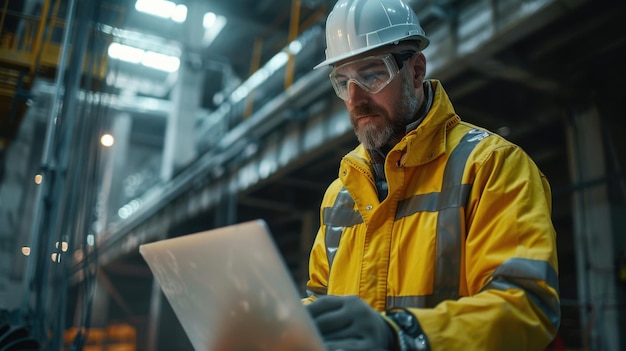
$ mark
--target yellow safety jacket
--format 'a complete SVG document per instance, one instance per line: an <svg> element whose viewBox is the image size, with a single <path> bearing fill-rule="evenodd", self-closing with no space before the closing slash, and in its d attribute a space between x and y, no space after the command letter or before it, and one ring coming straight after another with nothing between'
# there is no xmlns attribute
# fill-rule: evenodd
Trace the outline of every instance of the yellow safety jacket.
<svg viewBox="0 0 626 351"><path fill-rule="evenodd" d="M422 123L408 134L388 153L384 166L388 187L388 197L379 202L368 152L360 145L342 159L338 178L327 189L321 205L321 224L311 252L306 303L322 295L357 295L378 311L396 307L406 307L416 316L433 350L542 350L553 339L560 322L557 267L556 236L551 219L551 192L547 179L521 148L488 131L461 121L439 81L432 81L434 88L433 104Z"/></svg>

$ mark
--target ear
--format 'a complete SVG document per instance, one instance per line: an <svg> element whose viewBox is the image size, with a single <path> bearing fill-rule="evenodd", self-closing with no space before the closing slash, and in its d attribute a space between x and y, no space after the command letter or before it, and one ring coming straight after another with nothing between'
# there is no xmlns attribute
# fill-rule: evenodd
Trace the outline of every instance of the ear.
<svg viewBox="0 0 626 351"><path fill-rule="evenodd" d="M426 61L425 57L422 52L418 52L417 54L412 57L411 63L413 71L413 80L416 87L421 87L423 83L425 77L426 67Z"/></svg>

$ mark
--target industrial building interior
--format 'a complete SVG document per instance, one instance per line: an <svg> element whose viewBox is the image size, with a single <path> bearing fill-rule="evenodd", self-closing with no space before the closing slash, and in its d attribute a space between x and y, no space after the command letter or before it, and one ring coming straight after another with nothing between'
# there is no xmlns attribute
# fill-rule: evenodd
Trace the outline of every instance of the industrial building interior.
<svg viewBox="0 0 626 351"><path fill-rule="evenodd" d="M334 95L326 69L312 70L324 57L324 22L336 0L1 0L0 78L0 349L20 338L29 349L64 350L189 350L189 341L137 248L142 244L260 218L265 220L292 276L304 296L309 251L319 222L319 205L326 186L337 176L340 159L357 145L343 102ZM557 233L562 321L551 350L626 350L626 182L623 168L626 160L626 141L621 132L626 125L626 2L579 0L409 0L432 43L425 51L428 78L441 80L461 119L498 133L524 148L552 183L553 220Z"/></svg>

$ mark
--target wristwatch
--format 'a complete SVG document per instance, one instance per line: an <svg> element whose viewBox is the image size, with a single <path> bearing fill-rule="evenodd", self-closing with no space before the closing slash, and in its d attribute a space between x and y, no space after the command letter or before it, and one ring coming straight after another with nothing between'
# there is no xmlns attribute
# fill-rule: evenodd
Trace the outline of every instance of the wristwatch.
<svg viewBox="0 0 626 351"><path fill-rule="evenodd" d="M399 351L431 351L428 341L415 316L405 308L395 307L385 311L384 315L395 325L398 338Z"/></svg>

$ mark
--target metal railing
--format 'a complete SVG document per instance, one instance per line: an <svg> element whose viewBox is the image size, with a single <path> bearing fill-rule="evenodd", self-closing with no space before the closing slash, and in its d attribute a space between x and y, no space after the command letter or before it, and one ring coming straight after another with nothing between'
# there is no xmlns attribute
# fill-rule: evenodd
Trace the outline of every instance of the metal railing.
<svg viewBox="0 0 626 351"><path fill-rule="evenodd" d="M31 75L36 75L40 67L57 68L63 34L66 23L65 19L58 16L62 0L55 0L53 5L51 0L43 0L42 5L35 13L26 13L20 10L16 11L9 5L23 2L23 0L4 0L2 6L2 13L0 17L0 65L29 71ZM102 56L95 61L101 63L97 66L92 67L94 76L103 78L106 71L106 52L90 53Z"/></svg>

